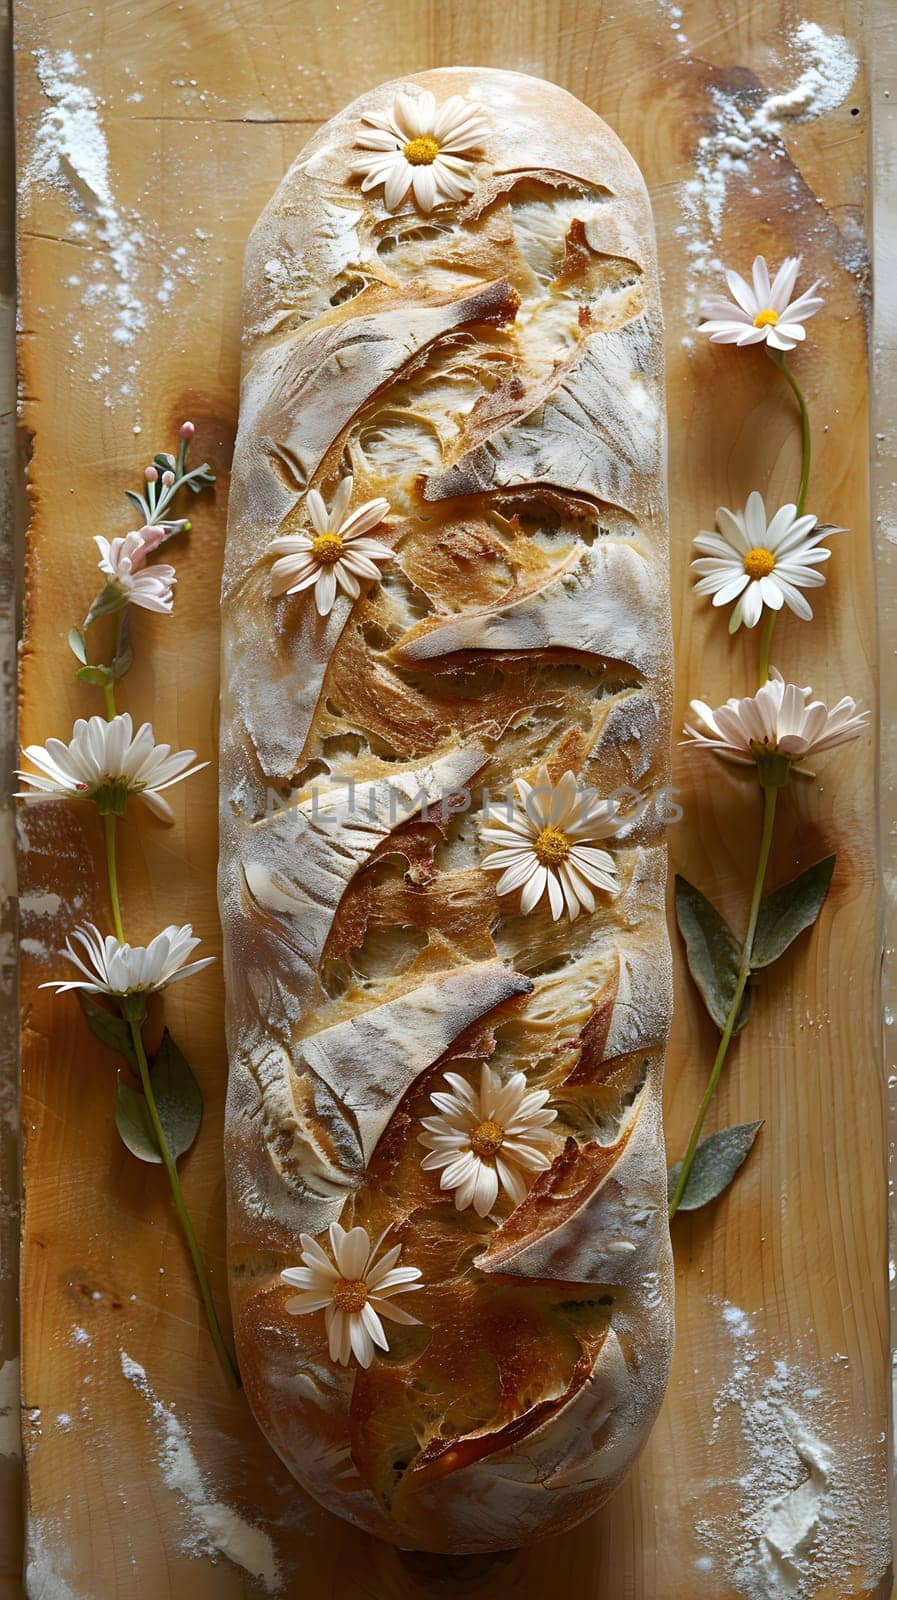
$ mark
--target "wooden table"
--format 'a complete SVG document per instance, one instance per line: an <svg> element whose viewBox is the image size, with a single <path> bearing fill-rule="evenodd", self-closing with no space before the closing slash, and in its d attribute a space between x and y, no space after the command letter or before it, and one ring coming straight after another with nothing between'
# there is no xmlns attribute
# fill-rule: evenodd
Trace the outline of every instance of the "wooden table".
<svg viewBox="0 0 897 1600"><path fill-rule="evenodd" d="M809 394L816 443L809 508L853 531L838 537L814 624L781 623L774 658L795 680L876 704L875 614L868 496L866 187L868 106L861 11L825 0L812 11L832 71L774 132L761 130L767 93L793 89L820 43L791 4L618 3L372 0L356 9L333 0L106 4L62 10L39 2L16 7L22 425L29 443L31 515L22 707L23 743L67 734L75 717L100 708L74 677L64 634L92 590L93 535L130 527L122 492L188 415L220 477L214 501L198 503L172 620L137 618L138 663L120 699L168 741L215 753L218 579L237 400L241 256L248 229L310 130L380 79L442 63L491 63L556 79L593 106L621 135L644 170L655 205L667 314L674 617L680 712L695 693L712 700L749 689L757 641L733 643L687 581L691 536L764 483L775 503L794 496L799 446L789 399L763 356L711 349L694 335L695 303L720 258L746 269L754 252L804 254L807 277L823 276L827 305L794 363ZM819 780L786 799L773 862L774 882L833 848L839 867L820 925L759 985L756 1020L734 1051L713 1123L767 1119L746 1171L717 1206L675 1223L678 1347L667 1403L642 1463L603 1513L568 1537L477 1572L480 1595L531 1599L561 1588L600 1600L671 1600L787 1592L759 1574L758 1518L806 1477L826 1517L796 1592L828 1598L889 1592L886 1487L887 1278L874 752L868 740L820 761ZM464 1563L420 1567L335 1521L298 1491L218 1375L162 1178L124 1153L112 1126L115 1061L88 1034L76 1004L35 988L60 967L53 953L74 917L103 916L96 819L75 807L29 807L22 815L28 847L21 859L24 1049L23 1400L30 1596L92 1600L312 1592L350 1600L468 1592ZM129 831L121 872L130 928L146 936L168 921L188 921L215 948L215 767L174 793L175 830L144 821ZM675 772L685 819L670 830L671 859L742 927L757 826L738 779L680 752ZM201 1079L206 1107L202 1133L182 1172L222 1306L225 1299L221 1130L225 1075L219 968L171 991L165 1014ZM680 1153L715 1041L680 963L666 1105L669 1145ZM817 1440L822 1468L800 1464L800 1423ZM731 164L749 123L744 171Z"/></svg>

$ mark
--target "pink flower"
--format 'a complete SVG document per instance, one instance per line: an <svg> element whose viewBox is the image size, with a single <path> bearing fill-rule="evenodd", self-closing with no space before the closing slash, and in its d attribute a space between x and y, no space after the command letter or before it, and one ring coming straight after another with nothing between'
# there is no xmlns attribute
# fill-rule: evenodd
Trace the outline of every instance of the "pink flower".
<svg viewBox="0 0 897 1600"><path fill-rule="evenodd" d="M98 565L109 581L133 604L155 612L171 613L174 601L175 569L165 563L146 568L146 559L159 545L166 536L167 530L160 526L147 525L140 529L109 541L101 536L94 536L102 558Z"/></svg>

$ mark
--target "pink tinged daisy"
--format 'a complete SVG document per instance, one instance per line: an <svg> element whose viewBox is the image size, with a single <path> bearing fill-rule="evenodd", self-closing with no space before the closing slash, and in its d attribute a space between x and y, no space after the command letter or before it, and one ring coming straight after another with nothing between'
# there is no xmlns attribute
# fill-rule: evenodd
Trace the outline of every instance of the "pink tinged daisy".
<svg viewBox="0 0 897 1600"><path fill-rule="evenodd" d="M39 770L34 773L22 770L17 774L32 792L19 790L19 798L48 799L79 797L92 799L102 814L122 815L128 795L137 795L163 822L174 823L174 812L161 791L203 769L208 763L195 764L195 750L172 751L168 744L155 744L152 726L145 722L134 735L130 714L124 712L108 721L100 716L77 720L69 743L50 738L45 746L33 745L25 748L22 755Z"/></svg>
<svg viewBox="0 0 897 1600"><path fill-rule="evenodd" d="M596 846L596 841L616 833L621 823L614 803L579 789L573 771L567 771L556 786L552 785L546 766L539 768L534 786L522 779L515 780L520 804L509 801L503 815L489 809L489 824L481 829L482 839L495 846L482 860L483 869L502 873L495 889L500 896L521 891L520 911L528 915L546 894L553 920L558 920L566 909L571 922L583 909L591 913L595 908L594 889L615 895L620 887L614 857Z"/></svg>
<svg viewBox="0 0 897 1600"><path fill-rule="evenodd" d="M698 331L708 334L712 342L745 345L765 342L770 349L782 352L790 351L805 338L804 322L821 309L825 301L814 295L818 280L804 293L792 301L801 258L786 258L771 284L765 258L759 255L754 260L751 284L734 271L727 270L725 275L734 303L721 296L708 297L701 302L700 314L703 319Z"/></svg>
<svg viewBox="0 0 897 1600"><path fill-rule="evenodd" d="M385 208L394 213L411 189L417 208L427 215L438 205L462 199L474 189L473 163L463 157L479 150L490 129L476 106L456 95L438 106L432 92L425 91L417 95L397 93L388 115L366 115L355 145L370 153L353 161L350 171L362 177L362 191L383 186Z"/></svg>
<svg viewBox="0 0 897 1600"><path fill-rule="evenodd" d="M387 545L365 536L390 512L389 502L382 497L369 501L348 512L354 479L349 475L340 481L329 510L318 490L309 490L306 500L313 531L276 538L268 547L277 557L271 570L271 596L293 595L314 586L316 607L320 616L327 616L332 609L339 586L353 602L361 594L360 580L379 581L381 576L377 563L391 559L392 551Z"/></svg>
<svg viewBox="0 0 897 1600"><path fill-rule="evenodd" d="M856 700L847 695L831 708L811 698L813 689L786 683L774 668L768 682L752 696L732 699L716 709L697 699L689 705L694 724L685 724L686 743L708 749L720 757L738 764L750 765L772 754L792 763L858 738L869 726L869 711L858 712Z"/></svg>
<svg viewBox="0 0 897 1600"><path fill-rule="evenodd" d="M302 1265L282 1270L281 1279L299 1292L285 1302L285 1310L292 1315L304 1315L323 1311L331 1360L347 1366L353 1355L363 1369L370 1366L377 1348L387 1352L389 1346L382 1319L405 1325L419 1325L417 1319L393 1303L395 1297L420 1288L421 1271L414 1266L398 1266L403 1246L397 1245L379 1255L385 1233L372 1245L368 1231L359 1225L347 1231L335 1222L329 1230L332 1259L307 1232L300 1235Z"/></svg>
<svg viewBox="0 0 897 1600"><path fill-rule="evenodd" d="M728 626L732 633L743 623L751 629L760 619L764 607L777 611L786 605L800 618L811 621L814 612L800 590L822 586L826 577L816 569L830 558L831 551L819 541L844 529L819 524L813 515L798 515L795 504L784 504L769 520L763 497L753 490L742 512L720 507L717 511L717 533L702 530L693 542L701 557L690 564L697 578L696 593L711 596L714 607L736 602Z"/></svg>
<svg viewBox="0 0 897 1600"><path fill-rule="evenodd" d="M146 566L146 559L166 537L168 531L163 526L147 526L110 541L100 536L94 536L101 555L98 565L107 578L109 586L118 591L123 601L154 612L171 613L174 600L174 587L177 581L175 570L172 566L160 563L150 567Z"/></svg>
<svg viewBox="0 0 897 1600"><path fill-rule="evenodd" d="M113 936L103 936L94 924L89 923L74 931L62 953L77 969L81 976L68 980L56 980L40 985L62 993L74 990L107 995L119 999L135 994L146 994L155 992L200 971L212 963L214 956L190 962L188 958L201 942L193 934L191 925L171 925L154 937L146 947L129 945ZM73 938L81 948L83 956L72 945Z"/></svg>
<svg viewBox="0 0 897 1600"><path fill-rule="evenodd" d="M430 1100L440 1114L423 1119L419 1142L431 1151L422 1162L422 1169L440 1171L440 1189L453 1190L456 1209L473 1208L481 1218L490 1214L503 1190L516 1207L522 1202L536 1174L552 1165L549 1150L554 1137L550 1130L558 1112L546 1108L549 1091L529 1090L524 1074L516 1071L505 1082L486 1064L482 1066L478 1089L456 1073L445 1073L446 1090L433 1093Z"/></svg>

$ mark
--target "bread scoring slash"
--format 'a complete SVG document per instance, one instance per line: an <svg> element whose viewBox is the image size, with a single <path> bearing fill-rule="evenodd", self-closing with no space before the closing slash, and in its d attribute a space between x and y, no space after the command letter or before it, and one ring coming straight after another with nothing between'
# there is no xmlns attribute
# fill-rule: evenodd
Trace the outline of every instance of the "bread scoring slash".
<svg viewBox="0 0 897 1600"><path fill-rule="evenodd" d="M662 333L653 229L642 177L615 135L560 87L505 71L451 68L379 86L332 119L304 148L253 231L246 254L243 379L223 582L220 905L224 932L230 1077L226 1129L231 1293L240 1365L257 1422L298 1481L329 1508L401 1548L462 1553L509 1549L570 1528L610 1496L642 1449L662 1400L671 1356L673 1291L660 1100L672 994L664 899L671 676Z"/></svg>

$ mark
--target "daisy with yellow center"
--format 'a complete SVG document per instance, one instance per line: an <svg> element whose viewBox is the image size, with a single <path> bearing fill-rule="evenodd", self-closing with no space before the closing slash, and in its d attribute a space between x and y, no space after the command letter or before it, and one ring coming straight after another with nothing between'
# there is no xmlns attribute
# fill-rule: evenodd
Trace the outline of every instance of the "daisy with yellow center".
<svg viewBox="0 0 897 1600"><path fill-rule="evenodd" d="M825 302L814 294L817 284L795 299L791 299L800 266L800 258L787 258L771 283L765 257L758 255L753 263L752 280L749 284L736 272L727 269L725 276L733 301L721 296L712 296L702 302L700 331L707 334L712 342L736 344L742 346L765 342L772 351L788 352L805 339L804 322L820 310Z"/></svg>
<svg viewBox="0 0 897 1600"><path fill-rule="evenodd" d="M714 607L736 602L729 622L731 633L743 623L751 629L760 620L764 607L776 612L786 605L798 616L809 621L814 613L801 590L824 585L825 577L817 568L829 559L832 552L820 540L843 529L819 525L813 515L798 515L795 504L785 504L768 519L763 496L753 490L741 512L722 507L717 510L717 533L704 530L693 540L700 557L692 562L696 593L711 595Z"/></svg>
<svg viewBox="0 0 897 1600"><path fill-rule="evenodd" d="M380 573L376 563L390 560L392 553L387 545L365 536L389 513L389 502L383 498L373 499L348 512L354 480L348 475L340 482L329 509L317 489L309 490L306 501L313 532L280 537L271 542L268 550L277 556L271 570L271 595L296 594L314 585L316 608L321 616L329 615L340 588L353 600L357 599L361 591L359 580L380 581Z"/></svg>
<svg viewBox="0 0 897 1600"><path fill-rule="evenodd" d="M584 910L595 911L595 888L614 895L620 887L613 856L596 846L596 841L616 833L621 823L615 805L578 788L574 772L566 772L555 787L551 782L547 767L539 768L534 786L523 779L515 780L519 805L508 799L503 812L490 806L488 825L482 828L482 839L496 847L483 858L483 869L502 873L496 887L499 896L521 890L520 911L528 915L546 894L553 920L557 920L566 909L571 922Z"/></svg>
<svg viewBox="0 0 897 1600"><path fill-rule="evenodd" d="M403 1246L397 1244L380 1256L385 1233L373 1245L367 1230L359 1225L347 1231L336 1222L328 1229L332 1260L310 1234L300 1234L302 1265L281 1271L282 1281L300 1291L285 1302L286 1312L299 1316L323 1311L331 1360L347 1366L353 1355L363 1369L370 1366L377 1348L386 1351L389 1347L382 1319L405 1325L418 1325L418 1320L392 1302L396 1296L421 1288L421 1271L415 1267L398 1265Z"/></svg>
<svg viewBox="0 0 897 1600"><path fill-rule="evenodd" d="M447 1088L433 1093L430 1098L439 1115L423 1118L419 1142L431 1152L421 1161L423 1170L440 1172L440 1188L453 1191L456 1210L472 1207L482 1218L490 1214L503 1190L515 1206L522 1202L536 1174L552 1165L549 1150L556 1139L550 1129L558 1113L546 1108L549 1091L528 1089L524 1073L514 1073L504 1082L488 1065L482 1065L478 1089L457 1073L447 1072L444 1077Z"/></svg>
<svg viewBox="0 0 897 1600"><path fill-rule="evenodd" d="M452 96L439 107L432 93L426 90L416 95L397 93L388 114L366 114L355 145L369 153L354 160L350 171L362 177L362 191L383 187L386 210L396 211L411 190L416 206L427 215L438 205L462 199L474 189L472 161L464 158L480 148L489 127L475 106L460 96Z"/></svg>

